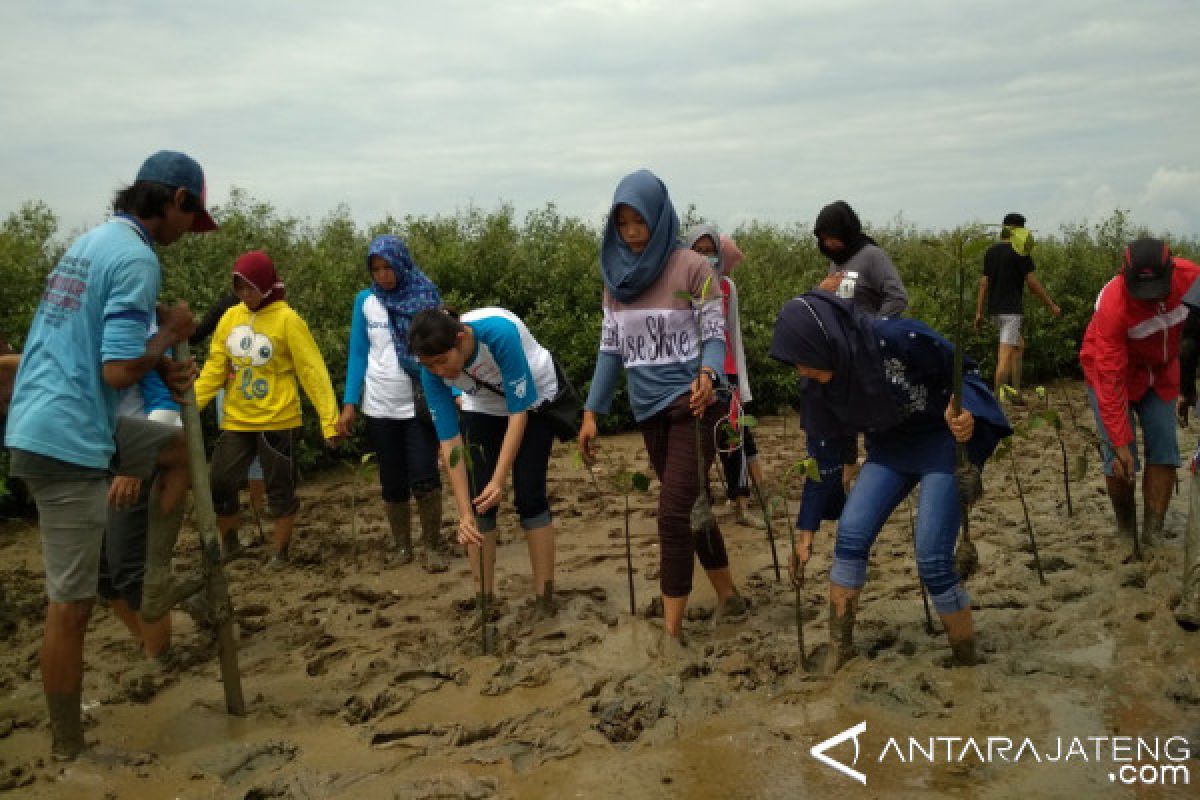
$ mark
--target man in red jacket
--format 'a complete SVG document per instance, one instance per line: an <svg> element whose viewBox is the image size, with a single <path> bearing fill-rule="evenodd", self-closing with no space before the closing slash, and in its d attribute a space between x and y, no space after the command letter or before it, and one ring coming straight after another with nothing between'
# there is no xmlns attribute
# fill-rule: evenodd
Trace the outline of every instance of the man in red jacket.
<svg viewBox="0 0 1200 800"><path fill-rule="evenodd" d="M1141 423L1146 466L1143 479L1143 542L1150 547L1160 535L1180 457L1176 433L1175 406L1180 390L1179 345L1187 311L1181 300L1200 273L1200 266L1173 256L1163 241L1147 238L1134 241L1125 249L1122 272L1107 283L1098 296L1095 311L1085 333L1080 359L1103 446L1107 490L1115 512L1119 535L1137 537L1134 475L1140 466L1135 446L1134 414Z"/></svg>

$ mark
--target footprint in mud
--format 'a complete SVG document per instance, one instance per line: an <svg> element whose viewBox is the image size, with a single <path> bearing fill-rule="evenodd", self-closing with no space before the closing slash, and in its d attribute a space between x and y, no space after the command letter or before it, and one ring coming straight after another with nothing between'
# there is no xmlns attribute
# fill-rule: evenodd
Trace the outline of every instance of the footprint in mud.
<svg viewBox="0 0 1200 800"><path fill-rule="evenodd" d="M244 781L265 770L273 770L283 766L294 760L300 751L294 743L282 740L273 740L264 742L233 745L226 747L217 755L196 764L196 768L206 774L214 776L227 783L236 783Z"/></svg>
<svg viewBox="0 0 1200 800"><path fill-rule="evenodd" d="M451 798L466 800L489 800L499 795L500 784L497 779L489 777L477 777L464 773L453 775L440 775L422 778L414 782L397 786L395 796L419 800L444 800Z"/></svg>
<svg viewBox="0 0 1200 800"><path fill-rule="evenodd" d="M305 670L307 675L314 677L324 675L328 670L329 665L334 662L344 659L348 654L347 648L340 648L335 650L324 652L309 660L306 664Z"/></svg>
<svg viewBox="0 0 1200 800"><path fill-rule="evenodd" d="M644 696L609 699L605 701L599 700L592 705L591 712L596 719L593 728L599 732L612 744L627 744L637 741L643 733L658 723L666 714L667 703L662 696Z"/></svg>
<svg viewBox="0 0 1200 800"><path fill-rule="evenodd" d="M581 745L573 732L540 728L516 730L506 736L504 741L488 746L478 748L467 758L467 762L489 765L507 762L519 774L528 772L552 761L562 760L575 755L581 750Z"/></svg>
<svg viewBox="0 0 1200 800"><path fill-rule="evenodd" d="M568 664L567 659L554 659L547 656L538 656L531 660L523 659L506 661L500 665L481 691L484 696L498 696L506 694L516 687L535 688L546 685L552 678L555 672Z"/></svg>
<svg viewBox="0 0 1200 800"><path fill-rule="evenodd" d="M1074 569L1075 565L1058 556L1049 556L1051 557L1042 558L1041 562L1043 572L1048 574L1051 573ZM1032 560L1027 563L1028 568L1036 570L1037 564Z"/></svg>
<svg viewBox="0 0 1200 800"><path fill-rule="evenodd" d="M9 767L0 762L0 791L9 791L30 786L35 782L37 776L32 765L16 765Z"/></svg>

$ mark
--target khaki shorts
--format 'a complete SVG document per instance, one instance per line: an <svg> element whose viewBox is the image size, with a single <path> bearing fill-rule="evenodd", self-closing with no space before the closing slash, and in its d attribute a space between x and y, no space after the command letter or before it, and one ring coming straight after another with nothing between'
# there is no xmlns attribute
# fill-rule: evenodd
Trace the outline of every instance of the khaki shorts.
<svg viewBox="0 0 1200 800"><path fill-rule="evenodd" d="M46 592L50 602L65 603L89 600L95 597L97 592L100 554L106 521L108 479L101 472L90 476L73 477L40 475L22 477L36 503L39 517L39 529L46 575Z"/></svg>
<svg viewBox="0 0 1200 800"><path fill-rule="evenodd" d="M143 481L149 480L155 472L160 452L183 435L181 427L138 417L118 417L115 434L116 452L113 461L112 471L115 475L136 477Z"/></svg>
<svg viewBox="0 0 1200 800"><path fill-rule="evenodd" d="M999 344L1019 347L1022 342L1021 331L1023 315L1019 314L999 314L992 317L999 330Z"/></svg>

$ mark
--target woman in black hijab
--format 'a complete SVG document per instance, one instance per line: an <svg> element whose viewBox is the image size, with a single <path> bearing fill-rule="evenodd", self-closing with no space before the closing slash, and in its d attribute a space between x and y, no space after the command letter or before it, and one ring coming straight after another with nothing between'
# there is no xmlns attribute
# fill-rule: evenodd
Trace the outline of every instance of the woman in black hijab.
<svg viewBox="0 0 1200 800"><path fill-rule="evenodd" d="M973 363L965 366L962 413L952 411L953 345L921 322L905 319L871 319L849 301L818 289L787 302L777 317L770 354L811 381L806 394L806 428L824 437L844 437L864 433L868 456L839 518L830 582L830 630L833 645L826 671L834 671L853 656L853 629L858 598L865 583L871 546L892 511L917 486L921 486L915 535L918 571L940 613L957 665L975 664L973 627L969 599L954 568L954 552L960 521L960 502L956 480L956 443L965 443L970 461L980 467L1011 428Z"/></svg>
<svg viewBox="0 0 1200 800"><path fill-rule="evenodd" d="M908 298L904 285L894 265L886 253L871 237L864 233L860 218L846 201L837 201L822 208L817 217L813 232L817 239L820 252L830 259L829 277L821 287L836 291L839 296L851 299L871 317L898 317L908 308Z"/></svg>

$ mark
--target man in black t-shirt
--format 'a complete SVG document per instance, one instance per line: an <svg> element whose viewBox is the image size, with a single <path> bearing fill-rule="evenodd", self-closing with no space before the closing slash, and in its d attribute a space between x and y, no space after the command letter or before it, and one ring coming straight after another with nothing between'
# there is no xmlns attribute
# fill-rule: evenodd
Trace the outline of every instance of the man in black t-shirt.
<svg viewBox="0 0 1200 800"><path fill-rule="evenodd" d="M1026 253L1020 251L1013 235L1019 231L1025 234L1020 237L1023 241L1028 234L1024 232L1025 218L1019 213L1011 212L1004 217L1000 241L989 248L985 254L983 272L978 291L975 327L978 332L982 326L986 300L987 312L999 328L999 344L994 384L998 393L1003 385L1010 383L1015 389L1020 390L1024 343L1021 331L1023 316L1023 296L1026 285L1056 318L1062 311L1051 299L1033 273L1035 268L1032 258Z"/></svg>

